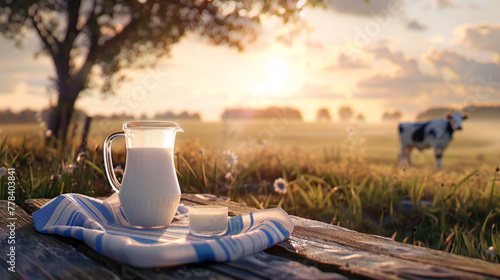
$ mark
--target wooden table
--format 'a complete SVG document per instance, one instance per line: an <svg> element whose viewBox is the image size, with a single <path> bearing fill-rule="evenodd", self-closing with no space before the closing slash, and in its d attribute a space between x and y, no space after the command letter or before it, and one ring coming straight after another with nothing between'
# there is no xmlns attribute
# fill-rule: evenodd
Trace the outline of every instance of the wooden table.
<svg viewBox="0 0 500 280"><path fill-rule="evenodd" d="M143 269L128 266L101 255L76 239L39 233L35 230L31 214L49 201L46 199L31 199L15 209L15 252L16 262L15 273L8 271L9 237L12 233L7 226L9 216L7 210L7 201L0 201L1 224L0 228L1 262L0 279L257 279L424 279L500 279L500 265L479 260L397 242L388 238L360 233L336 226L303 218L292 216L295 227L290 238L264 251L228 263L215 263L211 262L170 267ZM258 210L248 206L219 199L207 200L192 194L183 194L182 201L185 205L210 204L225 205L229 207L230 215L238 215Z"/></svg>

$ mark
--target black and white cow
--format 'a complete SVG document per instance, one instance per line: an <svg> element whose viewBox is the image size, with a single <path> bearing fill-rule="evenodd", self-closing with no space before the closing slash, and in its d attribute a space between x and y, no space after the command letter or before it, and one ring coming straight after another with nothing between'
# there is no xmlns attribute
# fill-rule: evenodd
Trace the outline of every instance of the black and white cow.
<svg viewBox="0 0 500 280"><path fill-rule="evenodd" d="M444 150L448 145L452 139L452 135L455 130L462 130L462 121L466 119L468 115L464 115L457 112L453 113L448 113L445 118L435 119L427 122L417 123L408 122L399 124L399 130L401 145L401 149L400 160L403 166L405 158L406 158L411 166L410 155L412 149L416 147L419 151L429 148L434 148L437 167L441 167L441 160Z"/></svg>

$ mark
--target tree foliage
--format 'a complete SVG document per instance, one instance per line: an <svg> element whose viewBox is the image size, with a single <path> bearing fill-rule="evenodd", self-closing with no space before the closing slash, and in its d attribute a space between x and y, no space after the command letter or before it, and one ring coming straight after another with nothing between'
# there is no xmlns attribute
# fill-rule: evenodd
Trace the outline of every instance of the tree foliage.
<svg viewBox="0 0 500 280"><path fill-rule="evenodd" d="M385 111L382 116L382 120L385 121L396 121L400 120L402 116L402 112L398 110L395 110L391 112L389 111Z"/></svg>
<svg viewBox="0 0 500 280"><path fill-rule="evenodd" d="M170 47L192 31L215 44L224 44L241 49L257 37L259 25L263 16L273 15L282 18L284 22L300 22L299 12L303 9L305 3L314 5L321 1L250 0L234 1L213 0L203 1L175 0L171 1L159 0L73 0L69 1L59 0L22 1L8 0L0 0L0 32L20 45L30 38L30 33L34 33L41 43L39 54L47 55L52 59L55 69L54 88L58 98L49 120L49 127L59 136L64 135L76 100L80 93L90 88L97 88L103 93L114 93L119 82L126 78L118 70L134 66L154 65L158 58L169 54Z"/></svg>
<svg viewBox="0 0 500 280"><path fill-rule="evenodd" d="M347 121L351 119L354 114L354 113L353 109L349 106L343 106L341 107L340 107L338 112L340 120L343 121Z"/></svg>
<svg viewBox="0 0 500 280"><path fill-rule="evenodd" d="M327 107L323 107L319 109L318 110L316 114L316 120L319 121L331 121L331 116L330 112Z"/></svg>

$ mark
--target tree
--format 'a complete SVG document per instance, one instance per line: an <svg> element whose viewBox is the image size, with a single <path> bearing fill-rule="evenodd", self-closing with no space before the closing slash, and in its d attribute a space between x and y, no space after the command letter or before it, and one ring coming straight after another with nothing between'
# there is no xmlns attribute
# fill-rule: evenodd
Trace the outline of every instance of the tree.
<svg viewBox="0 0 500 280"><path fill-rule="evenodd" d="M397 121L401 118L402 114L400 111L396 110L392 112L386 111L383 113L382 118L383 121Z"/></svg>
<svg viewBox="0 0 500 280"><path fill-rule="evenodd" d="M323 108L318 109L316 116L316 120L319 121L331 121L331 116L329 110L327 108L323 107Z"/></svg>
<svg viewBox="0 0 500 280"><path fill-rule="evenodd" d="M341 121L348 121L352 117L354 113L351 107L349 106L343 106L339 108L339 117Z"/></svg>
<svg viewBox="0 0 500 280"><path fill-rule="evenodd" d="M364 122L365 120L365 119L364 115L360 113L360 114L357 115L356 120L356 121L360 122Z"/></svg>
<svg viewBox="0 0 500 280"><path fill-rule="evenodd" d="M241 49L256 37L261 15L270 15L279 16L285 22L299 22L299 13L303 7L303 1L259 0L226 1L220 0L195 1L185 0L170 1L160 0L73 0L69 1L53 0L30 0L24 1L0 0L0 32L20 45L25 41L27 32L35 32L41 43L40 53L50 57L55 68L54 87L57 97L57 102L51 110L47 128L64 144L75 102L81 93L90 89L98 89L103 93L114 93L118 83L124 79L121 69L134 66L150 66L155 64L156 58L167 55L171 46L176 43L189 32L196 32L215 44L224 44ZM308 1L307 5L313 6L318 1Z"/></svg>

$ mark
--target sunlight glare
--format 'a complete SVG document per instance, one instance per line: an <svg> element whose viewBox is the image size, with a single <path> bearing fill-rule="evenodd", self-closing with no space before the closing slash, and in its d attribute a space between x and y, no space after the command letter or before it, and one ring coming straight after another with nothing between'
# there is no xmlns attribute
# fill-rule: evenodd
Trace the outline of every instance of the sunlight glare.
<svg viewBox="0 0 500 280"><path fill-rule="evenodd" d="M290 79L290 71L289 67L285 62L277 60L271 60L264 67L262 75L259 80L257 87L258 91L261 92L274 95L280 95L284 94L284 88Z"/></svg>

